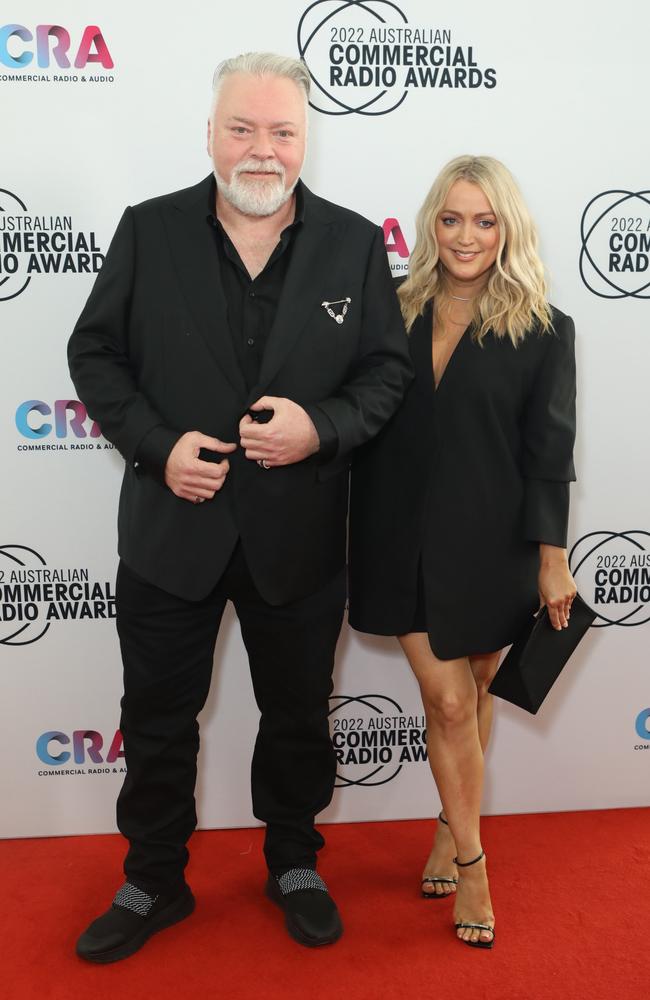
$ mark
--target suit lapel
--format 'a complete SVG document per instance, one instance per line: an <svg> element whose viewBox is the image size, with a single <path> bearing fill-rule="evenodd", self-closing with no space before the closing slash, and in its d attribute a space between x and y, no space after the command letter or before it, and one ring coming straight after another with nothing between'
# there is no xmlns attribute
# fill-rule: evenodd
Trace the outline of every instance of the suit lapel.
<svg viewBox="0 0 650 1000"><path fill-rule="evenodd" d="M409 345L415 376L410 391L414 393L414 410L416 422L419 429L418 448L427 450L433 455L438 447L436 427L434 420L434 408L437 404L436 400L437 392L435 388L432 355L432 305L430 301L425 307L423 314L416 319L409 334Z"/></svg>
<svg viewBox="0 0 650 1000"><path fill-rule="evenodd" d="M175 202L165 206L163 216L169 239L171 253L183 293L197 329L222 372L241 398L246 395L246 385L235 351L228 321L227 306L221 280L214 234L207 221L209 192L212 180L208 178L195 187L182 193Z"/></svg>
<svg viewBox="0 0 650 1000"><path fill-rule="evenodd" d="M336 258L336 237L338 228L336 222L320 214L320 201L303 186L305 201L305 219L295 238L290 264L284 283L276 315L265 350L258 384L252 388L249 397L249 405L262 395L279 370L307 325L309 318L321 305L332 263Z"/></svg>
<svg viewBox="0 0 650 1000"><path fill-rule="evenodd" d="M432 355L432 305L429 301L425 307L422 315L417 317L411 329L410 336L410 348L415 374L415 384L419 394L430 403L431 398L435 388Z"/></svg>

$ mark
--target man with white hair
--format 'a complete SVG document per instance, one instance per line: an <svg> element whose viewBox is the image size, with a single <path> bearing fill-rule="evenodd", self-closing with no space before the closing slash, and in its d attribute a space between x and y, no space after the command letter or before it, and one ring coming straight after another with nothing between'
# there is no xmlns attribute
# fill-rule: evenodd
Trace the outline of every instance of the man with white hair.
<svg viewBox="0 0 650 1000"><path fill-rule="evenodd" d="M267 895L283 908L288 931L310 947L336 941L342 929L338 911L316 869L316 854L324 842L313 821L332 798L336 761L328 730L328 706L335 649L345 603L345 549L349 462L352 450L374 436L395 410L411 377L404 330L385 255L381 230L356 214L315 197L299 179L305 153L309 75L302 62L270 54L253 53L223 62L217 71L207 138L214 173L193 187L126 209L69 345L70 370L80 398L126 461L118 518L120 563L117 580L117 625L125 670L121 722L128 772L117 805L118 826L129 842L124 882L109 908L78 939L77 953L92 962L113 962L137 951L151 934L190 915L195 903L184 876L189 838L196 825L194 793L198 739L197 717L208 694L215 641L225 604L231 599L239 619L261 717L252 766L253 812L266 823Z"/></svg>

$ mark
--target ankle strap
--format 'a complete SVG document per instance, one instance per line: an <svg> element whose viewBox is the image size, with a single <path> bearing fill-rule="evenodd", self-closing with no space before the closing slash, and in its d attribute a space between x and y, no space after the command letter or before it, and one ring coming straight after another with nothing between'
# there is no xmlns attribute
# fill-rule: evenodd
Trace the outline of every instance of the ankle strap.
<svg viewBox="0 0 650 1000"><path fill-rule="evenodd" d="M481 850L480 854L476 857L470 861L466 862L460 862L456 856L453 860L453 863L458 867L468 867L473 865L477 863L485 857L485 851Z"/></svg>

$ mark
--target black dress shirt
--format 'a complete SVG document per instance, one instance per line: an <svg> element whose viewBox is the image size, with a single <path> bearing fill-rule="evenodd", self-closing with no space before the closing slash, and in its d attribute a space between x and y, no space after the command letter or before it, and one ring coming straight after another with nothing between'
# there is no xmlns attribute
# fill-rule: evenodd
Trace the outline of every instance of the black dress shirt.
<svg viewBox="0 0 650 1000"><path fill-rule="evenodd" d="M236 248L214 212L216 200L216 182L212 187L207 222L214 230L222 284L227 305L228 322L237 357L249 390L258 382L265 349L275 318L286 275L291 261L296 235L304 220L304 198L300 180L295 187L295 219L281 232L279 240L263 269L255 278L251 277ZM320 442L319 454L324 460L332 457L337 450L338 436L330 418L316 406L304 407L316 428Z"/></svg>
<svg viewBox="0 0 650 1000"><path fill-rule="evenodd" d="M211 210L208 216L208 223L214 228L220 268L221 280L227 304L229 326L237 355L249 389L258 382L262 360L270 331L272 327L285 278L290 262L296 232L302 224L304 212L304 200L298 184L296 191L296 207L294 220L282 232L279 240L261 272L254 279L250 276L236 248L219 220Z"/></svg>

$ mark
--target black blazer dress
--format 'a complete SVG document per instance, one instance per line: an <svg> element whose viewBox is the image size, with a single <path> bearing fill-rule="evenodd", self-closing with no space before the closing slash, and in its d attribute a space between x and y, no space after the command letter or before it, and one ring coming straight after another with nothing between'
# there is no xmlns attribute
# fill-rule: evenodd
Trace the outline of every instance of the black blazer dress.
<svg viewBox="0 0 650 1000"><path fill-rule="evenodd" d="M553 308L553 331L544 334L533 328L516 349L509 339L486 335L481 347L466 329L436 390L434 386L431 348L432 308L430 303L412 327L409 344L416 375L400 409L375 439L359 450L353 462L350 525L350 624L359 631L393 636L414 630L417 604L422 605L431 646L437 658L446 659L498 650L515 639L538 606L539 542L566 547L570 481L574 481L575 393L574 325L570 317Z"/></svg>

